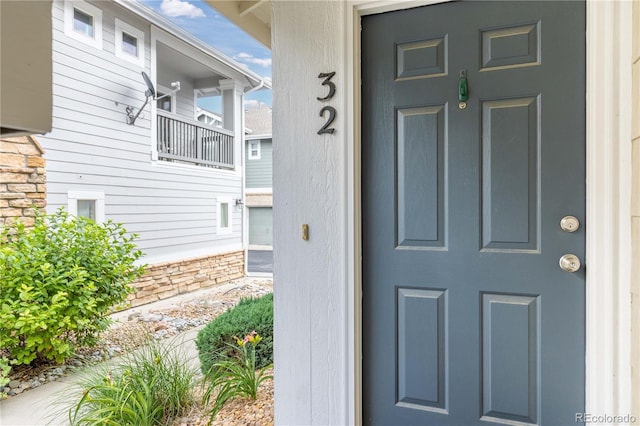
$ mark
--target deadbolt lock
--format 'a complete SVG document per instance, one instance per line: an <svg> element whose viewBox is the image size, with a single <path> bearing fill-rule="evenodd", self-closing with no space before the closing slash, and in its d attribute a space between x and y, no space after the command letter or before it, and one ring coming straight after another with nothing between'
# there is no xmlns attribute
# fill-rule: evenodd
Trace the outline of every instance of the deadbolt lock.
<svg viewBox="0 0 640 426"><path fill-rule="evenodd" d="M560 268L567 272L575 272L579 270L581 266L581 262L577 256L573 254L565 254L560 258L559 263Z"/></svg>
<svg viewBox="0 0 640 426"><path fill-rule="evenodd" d="M563 217L560 223L560 226L563 231L571 233L577 231L580 225L579 220L574 216L569 215L564 217Z"/></svg>

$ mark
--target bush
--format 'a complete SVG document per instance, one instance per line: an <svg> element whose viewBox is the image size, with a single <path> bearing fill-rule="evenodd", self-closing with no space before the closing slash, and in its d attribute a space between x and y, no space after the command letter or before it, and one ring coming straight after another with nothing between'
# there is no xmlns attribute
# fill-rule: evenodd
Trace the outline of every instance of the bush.
<svg viewBox="0 0 640 426"><path fill-rule="evenodd" d="M207 324L198 334L196 343L203 372L208 372L214 364L236 356L237 352L228 342L235 342L237 338L249 334L253 331L257 332L262 338L261 344L256 348L256 367L261 368L273 363L273 294L268 294L259 298L242 299L238 305L230 309Z"/></svg>
<svg viewBox="0 0 640 426"><path fill-rule="evenodd" d="M175 341L164 343L150 340L146 345L124 357L115 367L101 366L85 373L62 397L61 401L75 400L74 395L81 395L80 399L69 411L69 420L72 425L122 425L151 426L172 424L173 420L186 412L195 402L191 390L194 386L196 369L189 366L183 343Z"/></svg>
<svg viewBox="0 0 640 426"><path fill-rule="evenodd" d="M111 222L100 224L82 217L72 217L61 209L52 215L37 214L33 228L28 229L21 223L0 230L0 347L8 351L12 365L29 364L35 360L54 360L61 363L74 353L74 345L89 346L95 343L100 333L110 325L108 316L113 307L124 302L131 291L129 284L143 274L143 267L133 264L142 254L133 243L137 235L129 235L121 225Z"/></svg>

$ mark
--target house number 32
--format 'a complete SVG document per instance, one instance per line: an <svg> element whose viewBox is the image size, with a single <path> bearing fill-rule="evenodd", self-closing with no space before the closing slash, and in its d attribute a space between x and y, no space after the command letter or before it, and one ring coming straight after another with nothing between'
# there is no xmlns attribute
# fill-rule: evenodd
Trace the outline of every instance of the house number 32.
<svg viewBox="0 0 640 426"><path fill-rule="evenodd" d="M332 134L336 131L334 128L330 127L334 121L336 117L336 108L329 106L324 106L320 111L320 117L324 117L326 112L328 112L328 116L327 120L323 126L318 130L317 134L321 135L324 134ZM320 73L317 78L323 79L322 84L323 86L327 86L329 90L328 94L324 97L317 97L317 101L324 102L329 101L335 94L336 88L335 84L330 80L335 76L336 72L331 72L327 73Z"/></svg>

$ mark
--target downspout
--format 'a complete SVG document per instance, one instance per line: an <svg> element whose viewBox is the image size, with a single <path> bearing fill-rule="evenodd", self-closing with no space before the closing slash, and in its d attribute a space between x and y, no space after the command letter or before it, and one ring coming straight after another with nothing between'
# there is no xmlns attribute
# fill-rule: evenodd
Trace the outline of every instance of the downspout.
<svg viewBox="0 0 640 426"><path fill-rule="evenodd" d="M264 79L261 79L260 83L256 86L244 92L244 95L257 91L261 89L265 86L265 82Z"/></svg>

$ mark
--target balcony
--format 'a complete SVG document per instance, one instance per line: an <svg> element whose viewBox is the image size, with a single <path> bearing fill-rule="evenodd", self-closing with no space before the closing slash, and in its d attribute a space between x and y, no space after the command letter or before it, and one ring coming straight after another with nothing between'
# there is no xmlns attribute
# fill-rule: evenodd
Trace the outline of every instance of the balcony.
<svg viewBox="0 0 640 426"><path fill-rule="evenodd" d="M234 170L234 133L224 129L208 126L198 121L179 118L171 114L158 109L157 114L157 143L158 159L175 163L190 164L204 167Z"/></svg>

